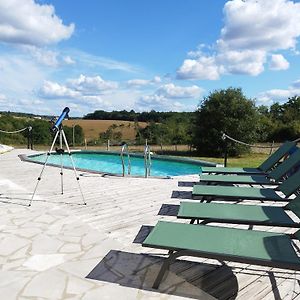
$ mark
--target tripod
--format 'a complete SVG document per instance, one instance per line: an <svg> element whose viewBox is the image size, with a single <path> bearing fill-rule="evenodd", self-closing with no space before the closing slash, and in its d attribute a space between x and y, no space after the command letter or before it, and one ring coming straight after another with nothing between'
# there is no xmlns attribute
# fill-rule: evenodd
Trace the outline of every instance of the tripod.
<svg viewBox="0 0 300 300"><path fill-rule="evenodd" d="M63 130L62 125L60 125L57 130L54 137L52 144L48 152L47 153L46 159L40 174L37 180L38 180L35 187L32 197L30 201L29 206L31 206L33 200L44 171L46 166L47 166L48 160L53 151L54 146L58 138L59 140L60 147L58 150L56 147L56 153L60 155L60 164L61 186L61 194L65 193L64 192L63 183L63 154L65 150L63 148L63 141L65 145L70 159L76 180L77 181L80 192L83 202L84 206L86 204L79 181L79 177L77 173L73 159L72 154L70 151L66 136Z"/></svg>

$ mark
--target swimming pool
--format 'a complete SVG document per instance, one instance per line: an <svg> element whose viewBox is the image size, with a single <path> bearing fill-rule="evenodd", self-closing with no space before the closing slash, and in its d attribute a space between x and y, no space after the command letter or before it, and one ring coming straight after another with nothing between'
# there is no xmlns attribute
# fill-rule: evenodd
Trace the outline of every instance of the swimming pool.
<svg viewBox="0 0 300 300"><path fill-rule="evenodd" d="M77 151L72 153L72 155L76 168L79 170L112 174L118 175L122 174L122 165L120 155L120 153L114 152ZM178 159L153 155L151 158L152 165L151 166L151 176L165 177L194 174L199 174L200 168L202 166L215 166L216 164L208 162L188 159ZM134 154L130 154L131 170L131 175L136 176L145 176L145 171L144 159L143 155ZM34 155L27 156L25 160L40 163L44 163L46 158L46 154L40 154ZM48 164L56 166L60 166L60 155L55 154L51 154L48 160ZM72 165L68 154L63 154L63 166L68 167L72 167ZM126 171L127 173L127 157L124 156Z"/></svg>

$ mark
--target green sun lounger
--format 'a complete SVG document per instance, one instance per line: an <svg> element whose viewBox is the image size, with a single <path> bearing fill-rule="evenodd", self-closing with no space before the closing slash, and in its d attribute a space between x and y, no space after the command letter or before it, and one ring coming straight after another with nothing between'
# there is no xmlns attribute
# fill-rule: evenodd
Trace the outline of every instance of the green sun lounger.
<svg viewBox="0 0 300 300"><path fill-rule="evenodd" d="M271 185L276 185L280 184L280 180L289 172L293 171L296 166L300 165L300 150L299 148L288 158L272 170L266 175L228 175L206 175L200 174L200 182L205 182L209 184L213 183L222 184L248 184Z"/></svg>
<svg viewBox="0 0 300 300"><path fill-rule="evenodd" d="M158 288L166 271L174 260L181 256L202 257L204 258L266 266L294 270L300 270L300 259L294 249L292 244L292 240L288 235L277 233L231 228L217 227L206 225L198 225L178 223L159 221L145 240L142 245L145 247L168 250L170 254L163 264L159 272L153 285L153 288ZM296 232L295 237L299 239L300 233Z"/></svg>
<svg viewBox="0 0 300 300"><path fill-rule="evenodd" d="M201 220L201 224L213 223L225 223L238 224L255 225L276 226L300 228L300 223L293 220L286 211L292 211L300 220L300 196L298 196L289 202L286 206L282 207L269 206L251 205L230 204L222 203L203 203L181 202L177 216L177 218L190 220L191 225L197 220L197 224Z"/></svg>
<svg viewBox="0 0 300 300"><path fill-rule="evenodd" d="M232 186L222 186L200 185L194 185L192 193L193 198L204 197L220 198L228 200L244 199L255 200L284 201L289 201L288 197L289 197L294 193L300 188L300 170L299 170L291 176L286 179L277 189L265 188L242 187ZM286 197L282 197L275 192L279 191L283 193Z"/></svg>
<svg viewBox="0 0 300 300"><path fill-rule="evenodd" d="M271 155L259 166L256 168L239 168L217 167L201 167L201 173L207 173L212 174L210 173L219 174L225 174L258 175L256 174L264 175L279 162L292 148L296 146L295 142L288 141L283 144Z"/></svg>

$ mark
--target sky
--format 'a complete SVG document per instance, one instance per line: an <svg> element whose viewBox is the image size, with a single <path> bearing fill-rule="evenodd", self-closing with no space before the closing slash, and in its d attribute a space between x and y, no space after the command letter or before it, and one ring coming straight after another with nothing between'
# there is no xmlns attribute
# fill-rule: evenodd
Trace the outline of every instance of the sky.
<svg viewBox="0 0 300 300"><path fill-rule="evenodd" d="M153 109L159 111L193 111L213 91L230 87L242 88L245 95L255 101L257 105L271 105L275 102L284 103L291 97L300 93L300 0L187 0L183 1L165 0L84 0L0 0L0 110L52 115L58 115L66 105L71 109L70 115L79 117L96 110L122 110L149 111Z"/></svg>

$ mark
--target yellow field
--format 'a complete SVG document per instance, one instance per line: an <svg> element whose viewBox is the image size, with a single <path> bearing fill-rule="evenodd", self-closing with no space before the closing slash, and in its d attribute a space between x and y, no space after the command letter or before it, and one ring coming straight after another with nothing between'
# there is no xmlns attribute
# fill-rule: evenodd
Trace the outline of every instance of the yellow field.
<svg viewBox="0 0 300 300"><path fill-rule="evenodd" d="M99 134L105 132L110 126L114 124L119 127L113 130L116 132L120 131L122 134L122 139L127 140L131 140L135 139L136 133L134 122L130 121L108 120L92 120L76 119L71 120L64 120L62 124L71 127L77 125L81 126L84 132L85 137L87 141L97 139L99 138ZM147 122L139 122L139 126L143 128L147 126Z"/></svg>

